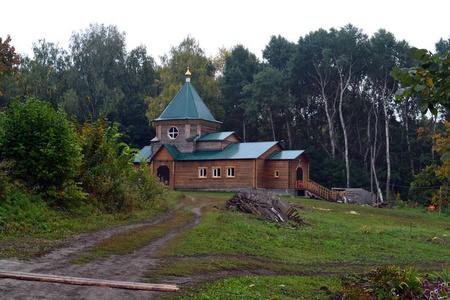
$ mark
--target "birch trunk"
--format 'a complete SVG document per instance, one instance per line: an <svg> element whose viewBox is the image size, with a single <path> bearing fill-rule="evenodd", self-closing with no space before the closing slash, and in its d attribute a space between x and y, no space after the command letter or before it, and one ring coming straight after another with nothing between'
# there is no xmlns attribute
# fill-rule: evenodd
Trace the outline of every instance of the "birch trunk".
<svg viewBox="0 0 450 300"><path fill-rule="evenodd" d="M389 201L390 195L391 168L390 151L390 135L389 126L388 105L388 101L394 93L394 86L390 89L387 87L388 79L384 77L383 91L381 91L385 121L385 127L386 149L386 162L387 166L386 185L386 200ZM390 76L387 73L386 76Z"/></svg>
<svg viewBox="0 0 450 300"><path fill-rule="evenodd" d="M342 68L338 66L339 78L340 76L339 89L339 104L338 109L339 107L339 113L340 121L343 133L344 141L344 156L346 167L346 187L349 188L350 186L350 171L349 166L348 143L348 138L347 133L344 116L343 115L342 106L344 98L344 94L349 85L352 72L352 67L350 64L348 72L346 79L344 75Z"/></svg>
<svg viewBox="0 0 450 300"><path fill-rule="evenodd" d="M336 150L336 142L334 124L333 120L335 112L335 105L331 109L329 106L329 98L326 93L326 86L328 85L329 81L326 75L321 74L320 70L316 64L314 64L315 69L318 76L312 76L315 80L319 88L321 97L323 101L327 120L328 126L328 132L330 137L331 157L334 161Z"/></svg>
<svg viewBox="0 0 450 300"><path fill-rule="evenodd" d="M380 187L376 172L375 165L376 149L378 130L377 132L378 124L378 114L374 107L375 124L374 125L374 140L371 151L371 169L376 186L378 198L376 199L380 199L380 202L383 202L383 196Z"/></svg>
<svg viewBox="0 0 450 300"><path fill-rule="evenodd" d="M289 118L287 117L288 115L286 111L286 119L285 117L286 123L286 127L288 138L288 149L292 149L292 140L290 127L289 122Z"/></svg>

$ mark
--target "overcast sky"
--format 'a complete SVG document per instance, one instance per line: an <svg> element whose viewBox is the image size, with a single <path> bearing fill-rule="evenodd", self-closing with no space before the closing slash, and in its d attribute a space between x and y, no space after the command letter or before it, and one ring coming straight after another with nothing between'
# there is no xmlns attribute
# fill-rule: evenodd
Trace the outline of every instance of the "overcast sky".
<svg viewBox="0 0 450 300"><path fill-rule="evenodd" d="M116 25L121 32L125 32L128 52L140 44L145 45L149 54L159 62L159 57L168 52L172 46L177 46L189 35L197 40L208 56L216 55L220 47L230 48L241 43L260 58L272 35L280 35L295 43L300 37L318 29L340 28L349 23L357 27L370 36L381 28L393 33L398 40L406 40L413 46L435 51L434 45L441 37L447 40L450 36L450 0L423 1L411 0L378 0L374 1L352 0L317 0L313 1L293 0L264 1L236 0L219 1L207 0L176 1L160 0L135 1L97 0L60 1L48 0L23 0L15 2L9 2L11 6L9 10L3 4L0 19L0 35L4 40L9 33L17 52L32 55L32 44L42 39L68 49L71 34L87 28L92 23Z"/></svg>

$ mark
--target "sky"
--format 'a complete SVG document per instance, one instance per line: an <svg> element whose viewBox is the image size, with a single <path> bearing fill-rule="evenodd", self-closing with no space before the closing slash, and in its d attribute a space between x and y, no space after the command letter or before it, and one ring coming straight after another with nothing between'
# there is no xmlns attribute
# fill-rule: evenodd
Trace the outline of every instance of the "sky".
<svg viewBox="0 0 450 300"><path fill-rule="evenodd" d="M450 0L423 1L411 0L379 0L375 1L353 0L317 0L313 1L291 0L266 1L240 0L217 1L211 0L146 0L110 1L98 0L57 1L51 0L23 0L12 3L10 9L2 9L0 20L0 35L4 40L9 33L17 53L33 56L32 45L42 39L56 44L68 50L70 38L73 32L85 31L91 23L117 26L118 30L126 34L127 52L140 45L146 46L147 51L158 63L160 57L182 42L188 36L194 37L207 56L216 56L222 46L229 49L239 44L243 45L260 58L272 35L279 35L295 43L303 36L320 28L327 29L333 27L338 29L349 23L360 29L370 37L381 28L393 33L398 40L405 40L415 47L435 51L435 44L441 38L450 39L450 20L448 16L450 9Z"/></svg>

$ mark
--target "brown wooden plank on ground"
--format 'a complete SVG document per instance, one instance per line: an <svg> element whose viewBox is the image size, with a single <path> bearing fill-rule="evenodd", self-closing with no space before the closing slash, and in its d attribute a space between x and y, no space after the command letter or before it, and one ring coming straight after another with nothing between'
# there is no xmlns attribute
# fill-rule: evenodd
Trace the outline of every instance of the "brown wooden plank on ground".
<svg viewBox="0 0 450 300"><path fill-rule="evenodd" d="M81 285L96 286L118 288L128 289L143 290L154 291L175 292L179 290L179 289L176 285L162 284L138 283L134 282L128 282L108 280L103 280L88 278L81 278L64 276L54 275L41 274L18 272L14 272L0 271L0 278L6 278L23 280L27 280L49 282L61 283L66 284Z"/></svg>

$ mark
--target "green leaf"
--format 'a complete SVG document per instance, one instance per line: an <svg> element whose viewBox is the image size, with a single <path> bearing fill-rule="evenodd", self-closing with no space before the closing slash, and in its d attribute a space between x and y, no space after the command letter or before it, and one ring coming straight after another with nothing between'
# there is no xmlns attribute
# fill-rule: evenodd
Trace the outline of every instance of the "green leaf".
<svg viewBox="0 0 450 300"><path fill-rule="evenodd" d="M437 115L438 111L437 109L433 107L434 108L430 108L430 112L434 115Z"/></svg>
<svg viewBox="0 0 450 300"><path fill-rule="evenodd" d="M441 161L443 162L450 159L450 151L448 151L441 157Z"/></svg>
<svg viewBox="0 0 450 300"><path fill-rule="evenodd" d="M438 63L433 63L428 67L429 71L434 72L438 71L440 66Z"/></svg>
<svg viewBox="0 0 450 300"><path fill-rule="evenodd" d="M422 60L425 55L427 54L428 50L424 49L416 49L411 52L411 56L413 59Z"/></svg>
<svg viewBox="0 0 450 300"><path fill-rule="evenodd" d="M419 92L425 89L427 87L424 85L418 85L420 84L416 85L414 88L414 91Z"/></svg>
<svg viewBox="0 0 450 300"><path fill-rule="evenodd" d="M406 91L406 90L405 88L401 88L397 90L395 94L395 96L399 97L403 97Z"/></svg>

